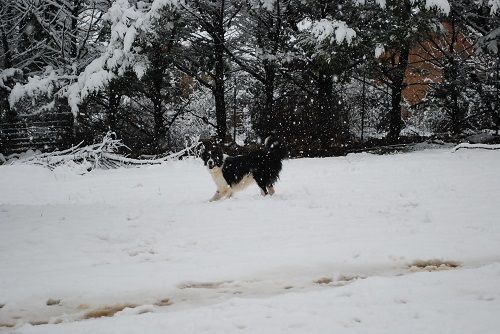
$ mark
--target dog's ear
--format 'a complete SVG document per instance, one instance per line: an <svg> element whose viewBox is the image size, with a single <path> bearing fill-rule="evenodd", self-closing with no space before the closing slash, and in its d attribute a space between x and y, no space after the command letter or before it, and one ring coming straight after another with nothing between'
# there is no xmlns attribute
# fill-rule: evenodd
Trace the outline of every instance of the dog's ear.
<svg viewBox="0 0 500 334"><path fill-rule="evenodd" d="M200 150L204 150L206 148L206 144L203 140L199 140L198 142L197 149Z"/></svg>
<svg viewBox="0 0 500 334"><path fill-rule="evenodd" d="M221 145L215 145L214 149L217 154L223 154L223 150Z"/></svg>
<svg viewBox="0 0 500 334"><path fill-rule="evenodd" d="M209 139L200 139L199 141L200 145L199 146L201 149L208 150L212 149L214 147L213 142Z"/></svg>

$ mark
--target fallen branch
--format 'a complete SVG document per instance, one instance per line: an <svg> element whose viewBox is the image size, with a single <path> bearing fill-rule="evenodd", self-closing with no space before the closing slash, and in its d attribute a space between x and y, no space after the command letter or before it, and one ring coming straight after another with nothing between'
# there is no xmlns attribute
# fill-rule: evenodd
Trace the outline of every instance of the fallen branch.
<svg viewBox="0 0 500 334"><path fill-rule="evenodd" d="M500 149L500 144L491 145L489 144L475 144L465 143L461 143L453 148L450 153L454 153L460 149L464 148L465 149L480 149L495 150Z"/></svg>
<svg viewBox="0 0 500 334"><path fill-rule="evenodd" d="M35 154L28 157L13 157L7 162L11 164L31 164L44 166L52 170L59 166L67 164L73 166L78 166L83 172L98 168L101 169L112 169L121 167L127 165L151 165L163 163L167 161L179 159L182 156L195 156L197 153L196 149L199 146L197 138L191 141L191 145L182 150L157 159L135 159L126 157L116 153L120 148L127 147L119 140L114 138L115 134L109 131L103 139L101 143L81 147L83 141L77 145L66 150L40 154Z"/></svg>

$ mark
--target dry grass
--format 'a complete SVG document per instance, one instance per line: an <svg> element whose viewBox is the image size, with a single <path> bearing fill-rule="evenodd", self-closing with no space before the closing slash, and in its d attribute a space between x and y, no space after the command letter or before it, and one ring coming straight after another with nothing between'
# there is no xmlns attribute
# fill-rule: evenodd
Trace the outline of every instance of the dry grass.
<svg viewBox="0 0 500 334"><path fill-rule="evenodd" d="M437 271L448 270L456 268L461 266L461 262L450 260L432 259L430 260L417 260L411 263L408 267L410 271Z"/></svg>
<svg viewBox="0 0 500 334"><path fill-rule="evenodd" d="M343 282L351 282L360 279L365 279L366 277L362 275L351 275L343 274L345 275L341 275L338 277L338 281Z"/></svg>
<svg viewBox="0 0 500 334"><path fill-rule="evenodd" d="M46 305L49 306L59 305L61 302L61 300L59 299L53 299L51 298L47 300Z"/></svg>
<svg viewBox="0 0 500 334"><path fill-rule="evenodd" d="M169 298L165 298L163 299L162 299L155 303L154 305L159 306L168 306L173 304L173 303Z"/></svg>
<svg viewBox="0 0 500 334"><path fill-rule="evenodd" d="M333 278L329 277L322 277L314 281L314 283L319 284L329 284L333 282Z"/></svg>
<svg viewBox="0 0 500 334"><path fill-rule="evenodd" d="M229 283L231 282L223 281L221 282L187 282L182 284L177 287L180 289L214 289L218 288L224 284Z"/></svg>
<svg viewBox="0 0 500 334"><path fill-rule="evenodd" d="M15 324L11 323L4 323L0 322L0 328L11 328L15 326Z"/></svg>
<svg viewBox="0 0 500 334"><path fill-rule="evenodd" d="M83 318L86 319L105 317L111 317L118 312L122 311L126 308L133 308L137 307L137 305L131 304L119 304L115 305L112 305L104 306L98 309L93 310L86 313L85 314Z"/></svg>

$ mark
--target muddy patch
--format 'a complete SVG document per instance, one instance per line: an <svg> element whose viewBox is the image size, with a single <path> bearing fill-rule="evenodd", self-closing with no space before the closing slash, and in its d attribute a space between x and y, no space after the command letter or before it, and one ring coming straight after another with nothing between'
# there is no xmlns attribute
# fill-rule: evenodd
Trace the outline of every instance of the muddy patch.
<svg viewBox="0 0 500 334"><path fill-rule="evenodd" d="M160 306L160 307L164 306L168 306L173 304L173 303L169 298L165 298L160 300L153 304L156 306Z"/></svg>
<svg viewBox="0 0 500 334"><path fill-rule="evenodd" d="M345 284L353 282L357 280L364 279L367 277L365 275L349 274L343 274L338 277L337 282L340 284Z"/></svg>
<svg viewBox="0 0 500 334"><path fill-rule="evenodd" d="M322 277L314 281L315 284L324 285L338 286L342 286L353 282L359 279L363 279L367 277L366 276L360 275L356 275L340 274L337 279L335 279L331 277Z"/></svg>
<svg viewBox="0 0 500 334"><path fill-rule="evenodd" d="M46 305L49 306L60 305L61 301L60 299L53 299L51 298L47 300Z"/></svg>
<svg viewBox="0 0 500 334"><path fill-rule="evenodd" d="M408 265L408 269L412 272L426 271L430 272L448 270L457 268L461 266L461 263L457 261L451 260L432 259L430 260L417 260Z"/></svg>
<svg viewBox="0 0 500 334"><path fill-rule="evenodd" d="M314 281L315 284L324 285L325 285L329 284L333 282L333 278L329 277L322 277Z"/></svg>
<svg viewBox="0 0 500 334"><path fill-rule="evenodd" d="M13 323L4 323L0 322L0 329L3 328L11 328L15 326L15 324Z"/></svg>
<svg viewBox="0 0 500 334"><path fill-rule="evenodd" d="M179 285L178 286L179 289L216 289L226 284L231 283L231 281L222 281L220 282L186 282Z"/></svg>
<svg viewBox="0 0 500 334"><path fill-rule="evenodd" d="M126 308L134 308L138 306L134 304L118 304L116 305L112 305L104 306L100 308L87 312L84 314L83 319L88 319L106 317L111 317L117 313L118 312L122 311Z"/></svg>

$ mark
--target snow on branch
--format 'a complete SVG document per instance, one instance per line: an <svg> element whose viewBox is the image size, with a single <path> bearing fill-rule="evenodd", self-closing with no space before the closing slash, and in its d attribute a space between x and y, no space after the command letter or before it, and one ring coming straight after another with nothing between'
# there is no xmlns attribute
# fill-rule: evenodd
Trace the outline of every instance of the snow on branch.
<svg viewBox="0 0 500 334"><path fill-rule="evenodd" d="M65 165L69 167L76 168L83 173L96 169L112 169L130 165L134 166L160 164L169 161L178 159L182 156L198 156L197 149L199 145L198 138L194 138L190 141L191 145L178 152L171 153L160 158L152 159L134 159L118 154L117 151L122 148L127 148L119 139L115 139L115 134L109 131L104 137L101 143L86 146L82 146L83 142L66 150L40 154L33 154L26 157L15 155L7 157L7 162L14 165L19 164L40 165L48 168L52 170L60 166Z"/></svg>
<svg viewBox="0 0 500 334"><path fill-rule="evenodd" d="M450 152L454 153L460 149L464 148L465 149L480 149L495 150L500 149L500 144L491 145L489 144L475 144L465 143L461 143L453 148Z"/></svg>
<svg viewBox="0 0 500 334"><path fill-rule="evenodd" d="M449 0L425 0L425 8L429 10L430 9L435 8L441 11L446 14L449 14L450 10L450 5L448 1ZM376 3L382 8L386 8L386 0L375 0ZM354 0L354 2L360 5L364 5L366 2L366 0ZM497 7L500 0L489 0L491 6L491 3L497 2ZM414 4L421 0L411 0L411 3Z"/></svg>
<svg viewBox="0 0 500 334"><path fill-rule="evenodd" d="M75 116L78 114L79 106L88 96L105 88L111 80L129 70L133 70L140 79L144 75L149 65L146 60L134 46L134 42L139 38L142 32L150 32L152 23L160 16L160 10L167 7L176 8L180 0L154 0L150 5L143 2L133 4L128 0L116 0L103 18L111 24L110 38L104 51L79 73L72 75L66 75L58 73L49 67L42 76L36 76L29 79L27 84L15 86L8 101L13 105L24 97L32 97L38 94L51 98L56 95L67 98L72 111Z"/></svg>
<svg viewBox="0 0 500 334"><path fill-rule="evenodd" d="M155 0L148 8L147 4L141 2L141 6L137 6L130 4L129 0L118 0L113 3L105 17L111 24L111 35L106 51L102 53L100 57L91 62L79 76L77 81L68 87L68 101L74 115L78 113L79 106L89 95L102 89L108 85L111 80L117 76L123 75L126 71L132 69L140 79L144 75L149 65L144 57L133 46L135 40L139 37L141 32L149 32L154 19L158 18L160 10L167 7L174 8L178 6L180 0Z"/></svg>
<svg viewBox="0 0 500 334"><path fill-rule="evenodd" d="M22 71L20 69L14 68L9 68L1 70L0 71L0 89L4 89L5 91L10 92L11 88L7 86L6 82L17 75L22 75Z"/></svg>
<svg viewBox="0 0 500 334"><path fill-rule="evenodd" d="M260 7L270 12L271 12L274 10L276 3L277 0L250 0L249 2L253 8L260 8Z"/></svg>
<svg viewBox="0 0 500 334"><path fill-rule="evenodd" d="M386 6L386 0L375 0L375 1L381 8L385 8ZM356 4L360 5L364 5L366 1L367 0L353 0Z"/></svg>
<svg viewBox="0 0 500 334"><path fill-rule="evenodd" d="M312 34L320 43L326 41L333 44L334 43L341 44L345 41L349 44L351 44L352 40L356 35L356 33L353 29L348 27L348 26L345 22L341 21L325 19L321 19L320 21L311 21L307 19L299 22L299 27L302 31L306 31Z"/></svg>
<svg viewBox="0 0 500 334"><path fill-rule="evenodd" d="M491 8L491 14L495 14L500 8L500 0L489 0L488 3Z"/></svg>
<svg viewBox="0 0 500 334"><path fill-rule="evenodd" d="M49 65L42 76L35 76L28 78L28 82L23 85L16 83L16 84L11 91L9 97L9 103L12 108L22 99L26 97L36 100L39 97L46 97L50 99L59 94L63 81L75 79L78 77L71 75L60 74ZM47 105L49 105L53 105L53 101Z"/></svg>
<svg viewBox="0 0 500 334"><path fill-rule="evenodd" d="M448 1L449 0L426 0L426 6L425 4L426 9L430 9L435 8L441 11L445 14L448 15L450 11L450 5ZM413 0L414 3L417 0Z"/></svg>

